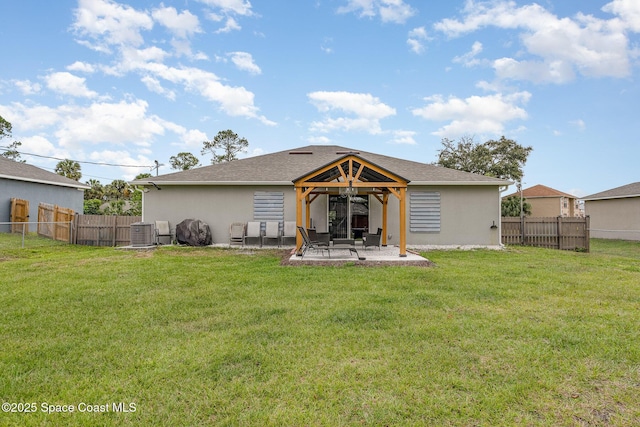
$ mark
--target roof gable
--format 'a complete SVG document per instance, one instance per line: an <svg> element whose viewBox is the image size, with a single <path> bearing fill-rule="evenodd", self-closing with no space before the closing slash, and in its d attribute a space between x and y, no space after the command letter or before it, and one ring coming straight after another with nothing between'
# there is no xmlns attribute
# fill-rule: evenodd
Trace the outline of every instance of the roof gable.
<svg viewBox="0 0 640 427"><path fill-rule="evenodd" d="M640 197L640 182L633 183L618 187L608 190L590 195L583 198L584 201L593 200L598 200L619 198Z"/></svg>
<svg viewBox="0 0 640 427"><path fill-rule="evenodd" d="M563 197L576 199L577 197L543 185L539 184L522 190L522 196L529 199L534 198L558 198ZM504 197L520 196L520 192L515 192Z"/></svg>
<svg viewBox="0 0 640 427"><path fill-rule="evenodd" d="M29 164L14 161L0 157L0 178L21 181L38 183L66 187L70 187L80 189L90 189L91 187L68 178L45 170Z"/></svg>

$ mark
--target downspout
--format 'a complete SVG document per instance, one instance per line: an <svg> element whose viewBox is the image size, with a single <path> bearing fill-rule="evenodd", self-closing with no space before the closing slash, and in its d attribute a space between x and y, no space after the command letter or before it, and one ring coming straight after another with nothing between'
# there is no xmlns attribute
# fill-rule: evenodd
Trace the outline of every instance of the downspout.
<svg viewBox="0 0 640 427"><path fill-rule="evenodd" d="M145 191L145 190L144 186L143 189L138 188L138 186L134 186L134 190L137 191L139 191L141 194L141 222L144 222L144 207Z"/></svg>

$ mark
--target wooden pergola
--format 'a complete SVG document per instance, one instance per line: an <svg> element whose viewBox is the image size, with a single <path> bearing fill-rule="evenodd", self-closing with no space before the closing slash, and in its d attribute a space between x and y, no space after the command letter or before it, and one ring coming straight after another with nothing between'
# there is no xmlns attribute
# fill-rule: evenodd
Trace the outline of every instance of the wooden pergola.
<svg viewBox="0 0 640 427"><path fill-rule="evenodd" d="M353 153L346 153L344 156L293 181L296 191L296 224L309 229L310 223L310 205L320 194L337 194L341 191L348 194L358 188L366 189L366 193L374 196L382 205L382 245L387 245L387 218L389 194L395 196L399 201L399 215L400 257L406 257L406 193L407 185L410 181L398 175L372 163ZM298 254L303 244L302 238L298 232L296 242L296 250ZM306 207L306 221L303 225L303 202Z"/></svg>

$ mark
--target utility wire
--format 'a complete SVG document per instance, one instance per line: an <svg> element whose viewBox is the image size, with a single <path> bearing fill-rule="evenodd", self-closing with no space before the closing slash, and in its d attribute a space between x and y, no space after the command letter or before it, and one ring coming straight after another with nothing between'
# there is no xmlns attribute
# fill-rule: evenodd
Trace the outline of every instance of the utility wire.
<svg viewBox="0 0 640 427"><path fill-rule="evenodd" d="M147 168L151 169L156 168L156 165L150 166L152 165L127 165L107 163L100 162L82 161L70 159L66 159L54 157L35 154L31 153L21 152L16 152L22 155L26 155L38 157L43 158L52 159L61 161L65 160L69 160L81 163L97 165L106 166L122 167L143 168ZM0 147L3 151L9 151L9 147Z"/></svg>

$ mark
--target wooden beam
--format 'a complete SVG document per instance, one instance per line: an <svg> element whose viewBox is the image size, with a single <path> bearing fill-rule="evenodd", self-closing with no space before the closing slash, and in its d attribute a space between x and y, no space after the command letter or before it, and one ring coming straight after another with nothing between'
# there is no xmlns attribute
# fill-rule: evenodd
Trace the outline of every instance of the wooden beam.
<svg viewBox="0 0 640 427"><path fill-rule="evenodd" d="M297 226L303 226L302 221L302 202L304 198L302 192L303 194L303 190L300 186L296 190L296 222ZM299 255L302 247L302 237L296 228L296 253Z"/></svg>
<svg viewBox="0 0 640 427"><path fill-rule="evenodd" d="M406 257L406 195L406 188L399 188L400 196L399 202L400 204L399 208L400 224L400 257Z"/></svg>
<svg viewBox="0 0 640 427"><path fill-rule="evenodd" d="M384 192L382 202L383 209L382 216L382 243L381 241L382 246L387 246L388 224L387 226L388 218L388 202L389 194Z"/></svg>

